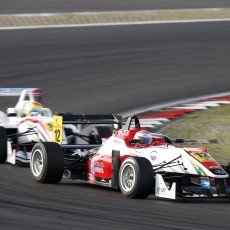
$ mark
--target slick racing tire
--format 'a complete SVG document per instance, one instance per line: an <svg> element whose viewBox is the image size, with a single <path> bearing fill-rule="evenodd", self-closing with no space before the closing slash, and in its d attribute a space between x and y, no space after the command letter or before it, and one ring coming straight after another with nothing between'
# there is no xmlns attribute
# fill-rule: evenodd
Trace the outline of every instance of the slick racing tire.
<svg viewBox="0 0 230 230"><path fill-rule="evenodd" d="M130 157L125 159L120 168L119 173L119 186L122 193L125 197L132 198L139 198L143 199L149 196L150 193L152 192L154 177L152 166L149 160L145 158L141 157Z"/></svg>
<svg viewBox="0 0 230 230"><path fill-rule="evenodd" d="M110 127L108 126L96 126L92 128L89 134L90 138L90 144L101 144L102 142L101 138L110 137L112 135L112 131Z"/></svg>
<svg viewBox="0 0 230 230"><path fill-rule="evenodd" d="M60 145L56 143L52 142L45 142L41 143L36 143L32 150L31 154L30 167L31 172L36 181L41 183L45 183L54 184L59 182L62 178L64 170L64 154L62 149Z"/></svg>
<svg viewBox="0 0 230 230"><path fill-rule="evenodd" d="M4 163L6 161L7 157L7 132L5 128L1 126L0 127L0 163Z"/></svg>

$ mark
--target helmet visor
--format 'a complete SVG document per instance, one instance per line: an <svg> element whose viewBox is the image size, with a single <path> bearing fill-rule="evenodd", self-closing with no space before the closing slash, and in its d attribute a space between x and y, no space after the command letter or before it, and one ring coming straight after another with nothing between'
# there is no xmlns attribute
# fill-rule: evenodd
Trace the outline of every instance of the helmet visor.
<svg viewBox="0 0 230 230"><path fill-rule="evenodd" d="M140 138L140 143L143 144L151 144L152 142L152 138L149 138L144 137Z"/></svg>

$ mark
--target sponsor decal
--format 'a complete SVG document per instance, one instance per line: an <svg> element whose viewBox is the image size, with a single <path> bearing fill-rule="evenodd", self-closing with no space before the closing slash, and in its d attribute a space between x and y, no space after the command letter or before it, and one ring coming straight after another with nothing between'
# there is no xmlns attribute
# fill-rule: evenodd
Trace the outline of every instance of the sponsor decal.
<svg viewBox="0 0 230 230"><path fill-rule="evenodd" d="M53 124L49 122L45 123L44 124L45 128L49 131L53 131Z"/></svg>
<svg viewBox="0 0 230 230"><path fill-rule="evenodd" d="M103 168L104 167L104 163L102 162L97 162L97 160L94 164L95 167L102 167Z"/></svg>
<svg viewBox="0 0 230 230"><path fill-rule="evenodd" d="M209 162L202 162L203 165L208 169L213 172L213 171L218 170L222 170L221 166L216 162L215 161L211 161Z"/></svg>
<svg viewBox="0 0 230 230"><path fill-rule="evenodd" d="M95 167L95 174L96 172L99 173L104 173L104 172L103 168L97 167Z"/></svg>
<svg viewBox="0 0 230 230"><path fill-rule="evenodd" d="M206 179L202 179L200 180L201 182L201 187L205 189L210 189L211 185L210 186L210 181Z"/></svg>
<svg viewBox="0 0 230 230"><path fill-rule="evenodd" d="M157 152L156 151L152 151L150 154L150 157L152 161L158 160L157 159Z"/></svg>
<svg viewBox="0 0 230 230"><path fill-rule="evenodd" d="M221 168L217 165L213 165L208 167L210 168L208 169L219 169Z"/></svg>
<svg viewBox="0 0 230 230"><path fill-rule="evenodd" d="M114 144L121 145L123 143L121 141L114 139Z"/></svg>
<svg viewBox="0 0 230 230"><path fill-rule="evenodd" d="M224 170L220 169L216 170L212 170L212 174L213 173L217 175L226 175L226 172Z"/></svg>
<svg viewBox="0 0 230 230"><path fill-rule="evenodd" d="M198 175L202 176L206 176L205 172L201 169L203 168L201 168L195 164L196 163L191 162L193 166L197 172Z"/></svg>
<svg viewBox="0 0 230 230"><path fill-rule="evenodd" d="M139 150L135 150L135 152L137 155L141 155L139 154L143 155L143 151Z"/></svg>
<svg viewBox="0 0 230 230"><path fill-rule="evenodd" d="M190 155L192 156L197 160L202 163L203 162L211 162L215 161L213 159L208 153L204 152L191 152Z"/></svg>
<svg viewBox="0 0 230 230"><path fill-rule="evenodd" d="M167 192L167 188L165 187L157 187L157 193L161 193L165 194Z"/></svg>
<svg viewBox="0 0 230 230"><path fill-rule="evenodd" d="M94 172L97 173L95 172L100 173L104 173L104 168L103 170L104 166L104 163L102 162L96 162L98 161L94 162Z"/></svg>
<svg viewBox="0 0 230 230"><path fill-rule="evenodd" d="M193 152L189 154L192 156L201 163L202 163L202 165L208 169L208 170L217 175L224 175L226 174L224 170L223 171L221 167L208 153L204 152ZM205 175L203 170L194 163L193 165L196 170L199 173L197 174L202 176Z"/></svg>

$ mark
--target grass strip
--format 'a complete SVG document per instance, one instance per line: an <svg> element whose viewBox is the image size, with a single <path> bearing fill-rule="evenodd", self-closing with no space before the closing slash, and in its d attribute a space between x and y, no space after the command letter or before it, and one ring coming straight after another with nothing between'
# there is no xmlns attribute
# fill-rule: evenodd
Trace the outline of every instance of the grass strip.
<svg viewBox="0 0 230 230"><path fill-rule="evenodd" d="M160 133L162 133L168 136L172 139L179 138L194 140L198 140L198 143L185 143L180 145L194 147L203 147L207 148L211 156L215 159L221 164L225 165L230 162L230 105L221 105L221 106L205 110L197 111L191 114L188 114L170 123L157 131ZM212 143L204 143L206 142L214 142Z"/></svg>

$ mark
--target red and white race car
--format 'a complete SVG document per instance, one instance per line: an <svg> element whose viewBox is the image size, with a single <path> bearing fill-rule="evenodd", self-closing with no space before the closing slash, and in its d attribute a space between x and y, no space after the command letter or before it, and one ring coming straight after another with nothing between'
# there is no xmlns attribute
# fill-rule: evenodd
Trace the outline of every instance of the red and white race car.
<svg viewBox="0 0 230 230"><path fill-rule="evenodd" d="M105 186L120 189L124 196L131 198L145 198L152 193L159 197L174 199L178 196L183 197L229 197L230 193L229 176L229 168L220 165L211 157L205 148L187 148L174 146L169 138L161 134L154 133L150 133L145 130L141 129L138 117L134 116L129 118L123 128L115 132L115 134L105 139L101 147L92 149L88 151L77 151L81 146L61 146L55 143L39 143L35 145L32 151L30 167L32 174L36 181L43 183L58 183L63 177L93 184ZM82 145L82 150L86 147Z"/></svg>

